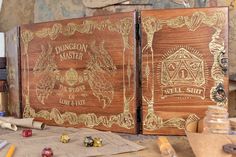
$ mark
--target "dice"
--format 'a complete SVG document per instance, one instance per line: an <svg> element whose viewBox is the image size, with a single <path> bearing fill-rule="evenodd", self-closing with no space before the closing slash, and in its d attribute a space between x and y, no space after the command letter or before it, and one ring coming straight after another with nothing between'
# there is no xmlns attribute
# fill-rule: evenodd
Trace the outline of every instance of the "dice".
<svg viewBox="0 0 236 157"><path fill-rule="evenodd" d="M84 138L84 146L87 147L99 147L103 146L102 141L102 139L98 137L93 138L90 136L88 136Z"/></svg>
<svg viewBox="0 0 236 157"><path fill-rule="evenodd" d="M90 136L86 136L84 139L84 146L87 147L93 147L94 141L92 137Z"/></svg>
<svg viewBox="0 0 236 157"><path fill-rule="evenodd" d="M53 152L51 148L47 147L43 149L41 154L42 156L43 157L53 157Z"/></svg>
<svg viewBox="0 0 236 157"><path fill-rule="evenodd" d="M32 130L30 129L24 129L22 132L22 136L24 137L28 137L32 136Z"/></svg>
<svg viewBox="0 0 236 157"><path fill-rule="evenodd" d="M97 137L94 138L94 142L93 146L96 147L102 147L102 139Z"/></svg>
<svg viewBox="0 0 236 157"><path fill-rule="evenodd" d="M60 137L60 142L64 143L68 143L70 141L70 137L66 134L62 134Z"/></svg>

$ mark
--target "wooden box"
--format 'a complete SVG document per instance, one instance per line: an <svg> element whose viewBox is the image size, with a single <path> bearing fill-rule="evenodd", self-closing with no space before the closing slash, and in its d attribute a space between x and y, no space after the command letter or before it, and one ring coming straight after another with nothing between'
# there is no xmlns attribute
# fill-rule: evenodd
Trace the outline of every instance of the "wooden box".
<svg viewBox="0 0 236 157"><path fill-rule="evenodd" d="M217 105L227 107L228 80L227 69L228 33L228 12L227 8L199 8L195 9L181 9L167 10L141 11L142 29L142 110L143 134L184 134L184 130L185 124L198 118L202 118L205 114L206 109L208 105Z"/></svg>
<svg viewBox="0 0 236 157"><path fill-rule="evenodd" d="M15 27L15 28L9 31L4 35L6 35L5 40L6 42L5 47L7 62L7 73L8 93L8 101L7 110L9 115L17 117L22 117L22 110L21 83L21 73L20 54L20 48L19 27Z"/></svg>
<svg viewBox="0 0 236 157"><path fill-rule="evenodd" d="M51 125L82 127L88 127L119 132L153 134L184 134L184 127L186 123L202 118L208 105L218 105L227 107L228 78L227 74L228 20L227 8L209 8L199 9L182 9L139 11L124 13L119 13L107 16L93 17L24 25L12 32L7 33L7 43L9 66L9 71L18 71L17 76L9 76L10 86L18 83L17 90L10 92L10 99L17 102L15 106L22 105L22 117L34 117ZM19 94L18 99L12 99L15 93ZM12 42L18 34L20 39ZM17 106L19 113L21 112Z"/></svg>
<svg viewBox="0 0 236 157"><path fill-rule="evenodd" d="M20 42L20 50L9 44L13 44L12 40L18 33L9 32L6 37L9 38L9 43L7 43L9 64L13 64L13 60L17 60L14 64L9 66L11 71L13 66L17 72L17 62L20 62L19 75L20 79L14 78L20 82L9 82L20 86L21 92L16 91L22 101L23 117L33 117L50 125L81 127L87 127L120 132L137 133L136 110L137 99L136 92L136 79L138 76L136 74L136 42L135 38L136 12L129 12L108 16L94 17L79 19L73 19L26 25L19 26ZM12 101L14 93L10 91ZM11 57L12 54L16 57Z"/></svg>

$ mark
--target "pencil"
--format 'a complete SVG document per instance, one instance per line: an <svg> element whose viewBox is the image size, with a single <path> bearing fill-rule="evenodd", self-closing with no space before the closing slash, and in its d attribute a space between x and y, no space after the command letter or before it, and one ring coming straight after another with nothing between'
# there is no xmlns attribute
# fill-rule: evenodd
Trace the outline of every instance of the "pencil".
<svg viewBox="0 0 236 157"><path fill-rule="evenodd" d="M4 157L12 157L14 153L15 149L15 145L11 145L8 151L6 156Z"/></svg>

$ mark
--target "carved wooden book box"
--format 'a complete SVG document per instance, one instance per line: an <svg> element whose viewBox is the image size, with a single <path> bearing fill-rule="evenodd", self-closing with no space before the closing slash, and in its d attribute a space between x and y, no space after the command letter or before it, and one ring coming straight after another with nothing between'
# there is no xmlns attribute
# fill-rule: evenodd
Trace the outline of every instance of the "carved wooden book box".
<svg viewBox="0 0 236 157"><path fill-rule="evenodd" d="M15 28L15 33L9 32L6 37L9 44L7 42L8 64L9 74L14 73L13 76L9 75L9 83L15 83L20 80L20 87L10 86L10 96L12 100L19 100L14 97L15 92L19 93L23 101L14 102L8 107L17 106L22 103L23 113L23 117L34 117L47 123L53 125L84 127L93 127L105 130L110 130L122 132L136 133L136 103L137 105L136 86L136 59L135 14L133 12L108 16L66 20L26 25L20 26L17 31ZM11 43L15 42L19 33L19 48L15 48ZM20 67L14 60L19 56ZM14 75L19 69L18 76ZM14 54L15 58L10 55ZM20 79L16 78L20 75Z"/></svg>
<svg viewBox="0 0 236 157"><path fill-rule="evenodd" d="M203 9L179 9L173 10L145 11L141 12L142 22L142 107L143 115L142 113L143 131L146 135L154 133L163 134L171 133L176 134L182 134L186 123L204 115L208 105L217 105L227 107L227 101L226 96L228 89L227 62L228 33L227 8L207 8Z"/></svg>
<svg viewBox="0 0 236 157"><path fill-rule="evenodd" d="M81 127L86 127L119 132L153 134L184 134L184 127L187 122L196 120L204 116L207 105L218 105L227 107L228 78L227 73L228 19L228 8L204 8L202 9L183 9L138 11L126 13L119 13L107 16L82 18L25 25L16 28L6 33L6 46L8 70L9 96L9 112L14 115L26 117L33 117L50 125Z"/></svg>

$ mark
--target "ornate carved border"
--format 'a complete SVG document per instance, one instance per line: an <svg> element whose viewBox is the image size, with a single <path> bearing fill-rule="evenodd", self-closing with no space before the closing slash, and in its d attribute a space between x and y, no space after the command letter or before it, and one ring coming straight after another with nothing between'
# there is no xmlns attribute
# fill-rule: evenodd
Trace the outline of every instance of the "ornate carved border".
<svg viewBox="0 0 236 157"><path fill-rule="evenodd" d="M185 119L181 118L175 118L169 119L165 121L159 116L155 114L154 109L154 67L153 49L152 47L154 34L163 28L163 26L167 26L171 28L180 28L185 26L191 31L195 31L203 24L214 29L215 33L212 36L212 40L209 44L209 50L213 56L214 60L211 70L211 76L215 82L215 86L211 90L210 96L213 97L212 95L213 91L215 91L218 84L223 83L224 73L218 61L219 56L220 56L222 51L224 51L224 39L220 38L220 34L225 23L225 14L220 11L216 12L212 15L206 15L206 13L199 11L193 13L192 17L186 16L179 16L175 18L166 20L157 19L154 17L147 17L143 19L142 24L145 32L147 36L147 43L142 50L142 54L146 52L149 48L151 52L147 57L152 59L150 64L147 58L147 64L145 68L145 74L148 82L149 77L151 74L151 97L149 98L143 94L143 101L147 104L148 108L148 112L144 119L143 124L145 129L152 131L157 130L163 127L175 127L179 129L184 129L184 125L185 125L189 118ZM216 102L217 105L227 107L227 100L223 102ZM198 119L197 116L190 115L191 119ZM216 101L213 98L212 101ZM149 88L149 85L146 87Z"/></svg>
<svg viewBox="0 0 236 157"><path fill-rule="evenodd" d="M56 124L60 125L66 122L72 125L83 124L88 127L92 127L100 125L100 124L106 127L110 127L114 124L127 129L132 129L136 126L134 125L135 120L130 111L130 102L134 100L134 96L127 96L126 91L130 84L132 69L130 63L130 56L128 56L128 62L127 69L125 69L125 55L126 49L132 48L129 44L129 35L133 26L133 22L132 18L127 17L120 20L114 23L109 20L99 22L91 20L86 20L81 24L69 23L65 26L59 23L55 23L52 27L43 28L39 31L33 32L29 30L23 30L21 33L21 40L22 38L24 52L22 54L25 59L23 60L22 64L24 68L23 75L22 75L25 79L26 89L23 89L23 96L25 99L25 105L23 115L23 117L38 117L43 118L47 120L54 120ZM104 31L105 29L112 32L116 32L121 34L124 48L123 49L123 93L124 109L123 113L116 115L111 115L110 117L104 116L99 117L94 113L81 114L77 115L76 113L72 112L67 112L61 113L58 109L54 108L50 111L45 110L41 110L37 112L32 108L30 104L29 83L29 57L28 50L30 42L36 37L40 38L44 38L48 37L52 40L55 40L59 34L66 36L70 36L76 34L74 33L91 34L95 30ZM126 79L125 70L127 71L128 85L126 85L125 80Z"/></svg>

